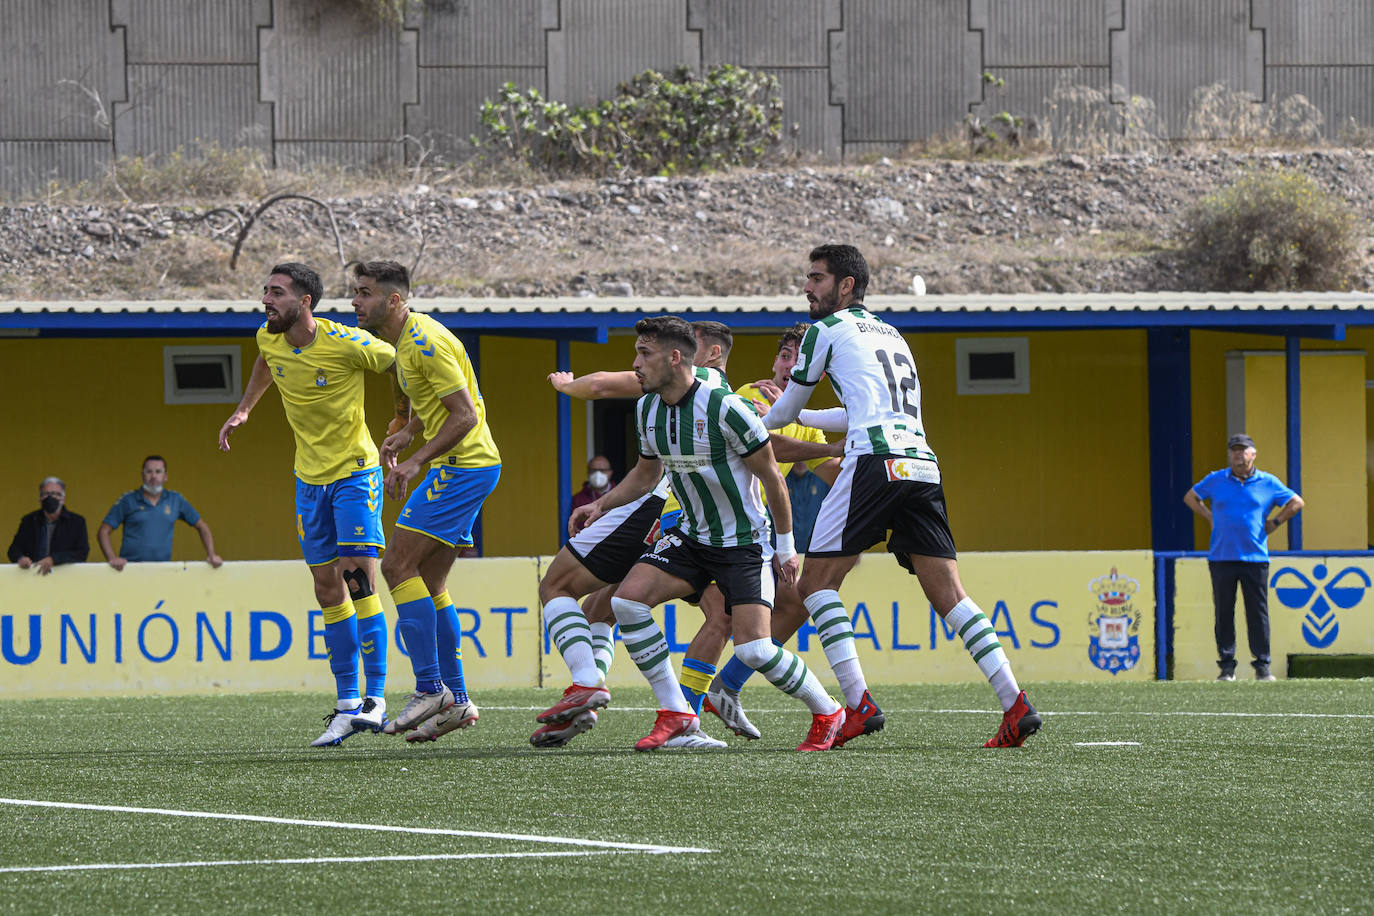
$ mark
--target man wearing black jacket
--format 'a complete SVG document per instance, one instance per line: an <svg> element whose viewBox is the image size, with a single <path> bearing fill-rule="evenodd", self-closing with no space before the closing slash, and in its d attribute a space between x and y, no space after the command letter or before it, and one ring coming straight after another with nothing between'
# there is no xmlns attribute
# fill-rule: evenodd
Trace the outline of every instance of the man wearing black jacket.
<svg viewBox="0 0 1374 916"><path fill-rule="evenodd" d="M39 494L42 508L23 517L8 552L9 560L22 568L37 567L40 575L49 575L54 565L86 561L89 551L87 526L83 517L65 509L65 484L58 477L48 477L40 485Z"/></svg>

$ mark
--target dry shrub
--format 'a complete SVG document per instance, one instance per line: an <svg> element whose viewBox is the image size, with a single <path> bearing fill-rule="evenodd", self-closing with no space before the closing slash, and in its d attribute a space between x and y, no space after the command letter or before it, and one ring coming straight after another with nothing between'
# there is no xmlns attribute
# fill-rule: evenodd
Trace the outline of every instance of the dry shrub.
<svg viewBox="0 0 1374 916"><path fill-rule="evenodd" d="M269 189L272 171L264 153L258 149L243 147L224 149L213 143L198 144L190 151L180 148L168 155L120 157L98 178L68 186L53 184L48 190L47 199L56 202L116 201L142 203L170 203L188 201L216 201L263 196Z"/></svg>
<svg viewBox="0 0 1374 916"><path fill-rule="evenodd" d="M1185 214L1182 227L1190 260L1202 288L1232 291L1319 290L1348 289L1358 266L1362 226L1345 200L1326 191L1311 178L1290 170L1255 172L1202 200Z"/></svg>
<svg viewBox="0 0 1374 916"><path fill-rule="evenodd" d="M1121 103L1113 103L1112 95L1125 96L1123 89L1108 92L1062 80L1050 96L1044 132L1047 140L1057 150L1067 152L1098 153L1140 153L1161 154L1168 150L1168 131L1152 100L1141 96L1131 96Z"/></svg>
<svg viewBox="0 0 1374 916"><path fill-rule="evenodd" d="M1198 88L1193 92L1184 131L1185 137L1195 140L1217 140L1223 142L1262 145L1281 144L1315 145L1321 143L1325 119L1324 115L1302 95L1291 95L1264 104L1248 93L1237 91L1218 83Z"/></svg>

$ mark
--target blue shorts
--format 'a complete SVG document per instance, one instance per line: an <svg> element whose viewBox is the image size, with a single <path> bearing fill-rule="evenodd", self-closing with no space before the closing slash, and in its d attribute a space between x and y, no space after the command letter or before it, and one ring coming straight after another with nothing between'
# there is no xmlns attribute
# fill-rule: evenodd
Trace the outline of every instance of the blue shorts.
<svg viewBox="0 0 1374 916"><path fill-rule="evenodd" d="M500 465L482 468L432 467L419 486L414 489L397 519L396 527L425 534L451 547L464 547L473 545L472 529L483 502L494 491L500 476Z"/></svg>
<svg viewBox="0 0 1374 916"><path fill-rule="evenodd" d="M663 514L660 518L659 525L659 531L664 532L679 525L683 510L679 508Z"/></svg>
<svg viewBox="0 0 1374 916"><path fill-rule="evenodd" d="M311 566L327 564L343 556L377 556L379 548L385 546L381 521L381 499L382 475L378 466L324 485L309 484L297 479L296 494L296 518L298 537L305 560Z"/></svg>

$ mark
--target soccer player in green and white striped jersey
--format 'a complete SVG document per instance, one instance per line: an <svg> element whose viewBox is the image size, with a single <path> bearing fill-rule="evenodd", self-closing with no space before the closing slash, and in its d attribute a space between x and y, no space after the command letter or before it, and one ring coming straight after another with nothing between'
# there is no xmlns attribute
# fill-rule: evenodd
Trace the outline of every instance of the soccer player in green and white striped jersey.
<svg viewBox="0 0 1374 916"><path fill-rule="evenodd" d="M699 720L680 691L664 635L650 614L650 607L672 598L698 595L713 581L720 587L731 615L736 656L785 692L802 700L813 714L812 728L798 750L824 750L832 746L843 723L844 708L829 697L801 659L771 642L768 624L774 589L774 568L786 579L794 578L798 563L792 539L790 501L762 423L746 402L726 389L704 386L693 374L691 362L698 345L690 324L666 315L637 322L635 371L645 394L636 409L641 454L638 462L614 490L574 513L569 526L576 529L654 489L666 467L683 507L683 520L633 567L611 601L627 649L650 683L661 706L652 732L635 744L638 750L653 750L674 737L699 731ZM770 543L770 526L758 493L761 482L778 528L776 557Z"/></svg>
<svg viewBox="0 0 1374 916"><path fill-rule="evenodd" d="M958 635L997 694L1004 712L1002 723L987 747L1018 747L1041 727L1041 717L1021 691L992 625L960 583L953 539L949 529L939 465L925 435L918 376L910 350L901 333L862 307L870 272L860 251L849 245L824 245L811 250L805 292L814 324L805 336L789 384L765 417L765 426L776 429L798 419L808 426L848 432L840 477L825 498L814 527L799 588L822 635L829 620L849 617L837 591L861 552L883 540L902 566L916 576L932 607ZM821 411L801 411L815 386L827 375L844 407ZM844 737L866 724L865 708L848 708ZM827 655L844 682L828 646Z"/></svg>

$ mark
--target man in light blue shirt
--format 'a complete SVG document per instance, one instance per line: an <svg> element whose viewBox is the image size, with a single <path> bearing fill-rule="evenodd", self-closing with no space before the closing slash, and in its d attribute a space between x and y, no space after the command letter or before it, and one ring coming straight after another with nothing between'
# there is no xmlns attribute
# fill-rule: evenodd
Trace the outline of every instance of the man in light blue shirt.
<svg viewBox="0 0 1374 916"><path fill-rule="evenodd" d="M121 571L128 562L165 562L171 560L174 526L179 519L196 528L205 549L207 562L213 567L219 567L223 561L215 551L212 533L208 524L179 492L164 489L167 471L165 459L158 455L150 455L143 462L141 488L122 495L110 509L97 531L97 540L109 565ZM110 540L111 532L122 525L124 529L120 550L116 556Z"/></svg>
<svg viewBox="0 0 1374 916"><path fill-rule="evenodd" d="M1303 499L1274 475L1255 468L1256 449L1250 436L1242 433L1231 436L1228 442L1228 467L1209 473L1184 496L1185 505L1212 525L1209 547L1209 565L1213 586L1215 628L1221 681L1233 681L1236 664L1235 597L1238 583L1244 596L1248 641L1257 680L1271 681L1270 635L1267 605L1269 551L1267 536L1303 509ZM1270 518L1268 513L1276 507L1280 510Z"/></svg>

